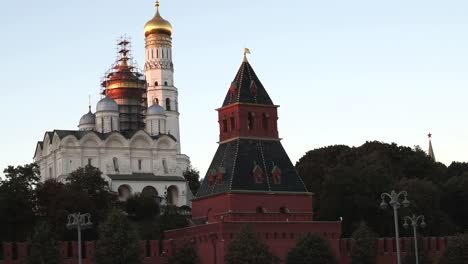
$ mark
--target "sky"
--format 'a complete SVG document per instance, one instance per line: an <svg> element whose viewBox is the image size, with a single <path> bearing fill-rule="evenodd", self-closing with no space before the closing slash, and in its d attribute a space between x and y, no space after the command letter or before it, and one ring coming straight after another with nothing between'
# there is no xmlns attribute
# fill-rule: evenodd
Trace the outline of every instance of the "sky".
<svg viewBox="0 0 468 264"><path fill-rule="evenodd" d="M239 0L235 1L205 0L161 0L160 14L174 25L173 52L175 71L175 83L179 90L179 102L182 151L191 157L192 165L205 174L217 147L218 128L216 108L220 107L227 91L241 63L244 46L253 51L248 59L273 100L279 106L279 131L282 142L293 163L310 150L336 144L359 146L368 141L375 140L409 146L419 145L426 150L428 146L427 133L432 132L434 149L437 160L448 165L453 161L467 161L468 139L468 106L468 0L396 0L390 1L350 0ZM37 141L42 140L45 132L57 129L76 129L81 116L87 112L88 94L92 96L93 112L100 95L100 79L116 58L115 41L122 35L131 36L134 56L141 68L144 64L144 25L154 14L153 0L126 1L122 0L48 0L26 1L0 1L0 88L1 94L0 167L31 163Z"/></svg>

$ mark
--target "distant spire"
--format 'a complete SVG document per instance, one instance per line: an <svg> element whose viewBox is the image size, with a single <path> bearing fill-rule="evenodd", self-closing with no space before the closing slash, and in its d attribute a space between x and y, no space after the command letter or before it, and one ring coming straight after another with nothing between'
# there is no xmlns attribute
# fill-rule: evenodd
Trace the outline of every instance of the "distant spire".
<svg viewBox="0 0 468 264"><path fill-rule="evenodd" d="M433 149L431 140L432 136L432 135L430 132L428 135L429 143L429 145L428 154L431 159L435 161L436 160L435 157Z"/></svg>
<svg viewBox="0 0 468 264"><path fill-rule="evenodd" d="M247 55L247 54L251 54L250 50L247 48L245 48L244 51L244 55L243 62L248 62Z"/></svg>

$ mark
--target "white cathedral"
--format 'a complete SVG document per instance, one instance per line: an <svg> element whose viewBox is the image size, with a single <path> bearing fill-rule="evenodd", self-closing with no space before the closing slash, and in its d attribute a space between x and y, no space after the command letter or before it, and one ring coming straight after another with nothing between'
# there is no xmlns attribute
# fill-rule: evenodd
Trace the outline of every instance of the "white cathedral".
<svg viewBox="0 0 468 264"><path fill-rule="evenodd" d="M89 165L99 168L110 185L112 191L117 192L122 200L135 193L146 193L166 198L166 202L177 206L190 205L191 193L182 173L190 166L190 158L181 152L178 104L178 90L174 85L172 55L172 25L159 15L159 3L156 2L156 15L145 26L145 45L146 49L144 74L140 73L130 56L129 43L125 38L119 44L119 58L106 75L102 84L102 98L97 104L95 113L91 113L91 105L88 113L81 117L77 130L57 130L46 132L42 141L38 142L33 160L40 166L41 181L53 178L63 181L73 170Z"/></svg>

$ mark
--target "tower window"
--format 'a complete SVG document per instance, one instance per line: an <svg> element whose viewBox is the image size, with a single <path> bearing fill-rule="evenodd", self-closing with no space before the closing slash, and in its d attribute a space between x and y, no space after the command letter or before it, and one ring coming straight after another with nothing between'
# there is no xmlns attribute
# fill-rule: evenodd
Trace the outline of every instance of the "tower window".
<svg viewBox="0 0 468 264"><path fill-rule="evenodd" d="M158 82L156 80L154 83L154 86L159 86Z"/></svg>
<svg viewBox="0 0 468 264"><path fill-rule="evenodd" d="M249 112L248 115L248 130L252 130L254 129L255 119L255 114L253 112Z"/></svg>
<svg viewBox="0 0 468 264"><path fill-rule="evenodd" d="M159 58L159 50L155 50L157 51L157 58Z"/></svg>
<svg viewBox="0 0 468 264"><path fill-rule="evenodd" d="M140 170L141 172L142 168L142 161L140 158L138 161L138 170Z"/></svg>
<svg viewBox="0 0 468 264"><path fill-rule="evenodd" d="M165 86L168 86L168 82L166 80L164 83Z"/></svg>
<svg viewBox="0 0 468 264"><path fill-rule="evenodd" d="M231 130L234 130L235 128L235 120L233 112L232 114L231 112L230 121Z"/></svg>
<svg viewBox="0 0 468 264"><path fill-rule="evenodd" d="M114 170L115 172L119 172L118 158L114 157L113 160L113 164Z"/></svg>
<svg viewBox="0 0 468 264"><path fill-rule="evenodd" d="M227 122L226 116L224 116L222 121L223 131L226 133L228 131Z"/></svg>
<svg viewBox="0 0 468 264"><path fill-rule="evenodd" d="M262 122L263 129L268 129L269 125L269 115L267 113L263 113Z"/></svg>
<svg viewBox="0 0 468 264"><path fill-rule="evenodd" d="M166 98L166 109L167 111L171 111L170 98Z"/></svg>
<svg viewBox="0 0 468 264"><path fill-rule="evenodd" d="M153 98L153 104L155 104L159 105L159 101L158 98Z"/></svg>

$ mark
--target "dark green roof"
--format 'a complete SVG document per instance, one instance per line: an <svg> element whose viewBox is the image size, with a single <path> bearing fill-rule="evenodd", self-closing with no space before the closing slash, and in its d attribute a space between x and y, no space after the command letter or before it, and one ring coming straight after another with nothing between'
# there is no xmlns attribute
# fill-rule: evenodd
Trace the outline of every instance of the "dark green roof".
<svg viewBox="0 0 468 264"><path fill-rule="evenodd" d="M182 182L186 180L183 177L179 176L157 176L151 173L135 173L131 174L116 174L108 175L109 179L110 178L114 181L166 181L180 181Z"/></svg>
<svg viewBox="0 0 468 264"><path fill-rule="evenodd" d="M244 192L255 192L302 193L307 192L305 185L295 169L280 141L268 140L242 139L237 139L226 143L220 144L201 186L197 193L196 197L202 197L227 192L239 191ZM210 180L210 175L214 174L222 174L222 180L213 184ZM258 180L255 176L255 172L261 172L261 180ZM275 178L274 174L280 178Z"/></svg>

